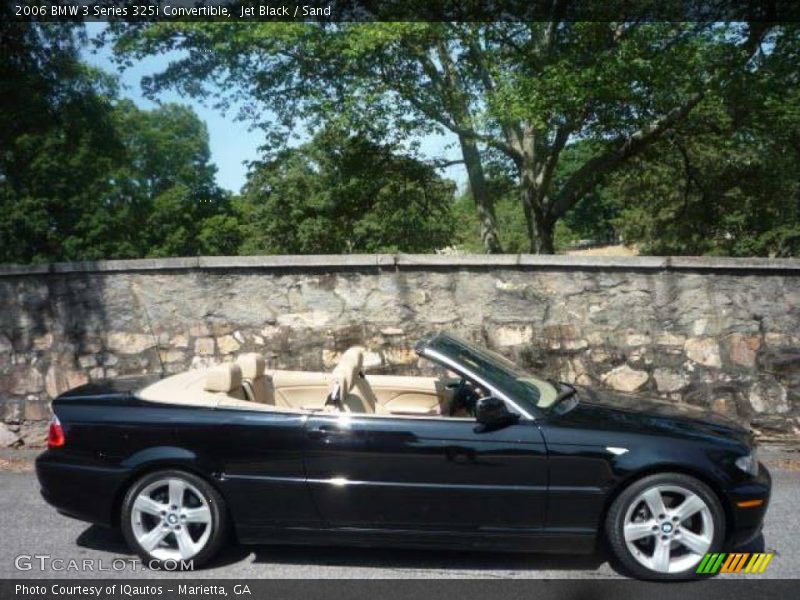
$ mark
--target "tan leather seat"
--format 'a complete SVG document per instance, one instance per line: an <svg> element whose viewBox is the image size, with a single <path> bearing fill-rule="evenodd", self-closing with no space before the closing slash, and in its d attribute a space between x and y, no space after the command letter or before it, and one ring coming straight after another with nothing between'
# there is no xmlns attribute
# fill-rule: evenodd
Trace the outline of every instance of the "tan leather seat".
<svg viewBox="0 0 800 600"><path fill-rule="evenodd" d="M239 365L235 364L223 364L211 368L207 371L204 384L204 391L235 399L244 400L245 396L242 384L242 371Z"/></svg>
<svg viewBox="0 0 800 600"><path fill-rule="evenodd" d="M363 373L363 349L359 347L350 347L342 356L336 367L333 371L334 383L331 389L331 395L339 397L342 409L346 412L372 414L376 412L378 405L377 399Z"/></svg>
<svg viewBox="0 0 800 600"><path fill-rule="evenodd" d="M239 356L236 362L240 366L243 378L243 386L248 399L257 403L264 404L275 405L275 395L273 382L271 377L265 374L266 362L263 356L257 353L247 353Z"/></svg>

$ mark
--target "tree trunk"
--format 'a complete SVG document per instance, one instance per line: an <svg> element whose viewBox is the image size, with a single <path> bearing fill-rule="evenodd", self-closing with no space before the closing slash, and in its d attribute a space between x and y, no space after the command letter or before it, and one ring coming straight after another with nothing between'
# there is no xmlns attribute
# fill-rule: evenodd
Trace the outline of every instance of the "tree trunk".
<svg viewBox="0 0 800 600"><path fill-rule="evenodd" d="M535 218L533 210L534 198L535 192L531 187L523 184L521 188L521 200L526 226L526 231L529 241L529 253L537 253L536 246L536 241L537 237L536 232Z"/></svg>
<svg viewBox="0 0 800 600"><path fill-rule="evenodd" d="M534 210L534 222L536 230L535 245L535 253L540 254L555 254L554 241L555 220L545 219L542 215L537 215Z"/></svg>
<svg viewBox="0 0 800 600"><path fill-rule="evenodd" d="M521 198L526 222L526 226L530 244L530 252L537 254L554 254L554 235L555 219L548 218L544 211L545 202L543 196L538 189L531 169L526 169L521 178Z"/></svg>
<svg viewBox="0 0 800 600"><path fill-rule="evenodd" d="M486 189L485 178L478 148L474 140L462 136L458 136L469 180L470 188L475 204L480 223L482 241L486 253L493 254L502 252L493 202Z"/></svg>

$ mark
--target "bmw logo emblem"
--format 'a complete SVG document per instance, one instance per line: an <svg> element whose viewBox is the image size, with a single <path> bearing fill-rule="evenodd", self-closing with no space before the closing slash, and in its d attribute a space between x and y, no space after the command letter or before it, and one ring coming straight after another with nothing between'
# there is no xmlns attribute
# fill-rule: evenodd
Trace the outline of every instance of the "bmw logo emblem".
<svg viewBox="0 0 800 600"><path fill-rule="evenodd" d="M661 525L661 529L663 533L668 534L672 532L673 528L672 524L666 522Z"/></svg>

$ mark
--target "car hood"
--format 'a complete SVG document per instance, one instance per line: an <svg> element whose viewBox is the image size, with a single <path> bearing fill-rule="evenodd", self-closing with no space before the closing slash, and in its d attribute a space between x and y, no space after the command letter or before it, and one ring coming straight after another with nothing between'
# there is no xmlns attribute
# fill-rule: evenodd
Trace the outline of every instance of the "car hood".
<svg viewBox="0 0 800 600"><path fill-rule="evenodd" d="M751 431L731 419L707 409L690 405L667 402L654 398L605 390L596 390L584 387L578 387L578 396L580 401L574 410L586 413L592 413L591 418L601 421L609 421L626 424L625 428L656 430L677 434L723 437L749 445L752 441Z"/></svg>

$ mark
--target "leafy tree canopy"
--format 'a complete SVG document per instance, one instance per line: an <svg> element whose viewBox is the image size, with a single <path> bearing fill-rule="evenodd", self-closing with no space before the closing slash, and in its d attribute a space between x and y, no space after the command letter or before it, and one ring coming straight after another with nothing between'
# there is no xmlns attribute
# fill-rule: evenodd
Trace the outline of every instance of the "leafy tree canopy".
<svg viewBox="0 0 800 600"><path fill-rule="evenodd" d="M370 129L390 140L446 129L458 137L486 251L500 251L503 243L485 173L487 158L497 154L513 171L517 196L524 215L531 250L553 252L555 224L619 170L681 124L708 95L726 90L745 74L759 71L769 48L780 46L793 29L746 23L576 23L557 20L564 2L553 2L553 21L532 23L396 23L340 24L270 23L248 24L191 23L119 24L114 31L116 53L122 62L177 49L180 57L144 84L152 94L168 86L199 97L215 94L222 105L236 98L246 106L243 116L261 125L276 148L300 122L313 128L322 123L343 123L359 130ZM557 177L566 147L585 139L593 141L592 152L564 178Z"/></svg>
<svg viewBox="0 0 800 600"><path fill-rule="evenodd" d="M242 196L236 203L235 210L242 224L241 254L279 253L430 252L450 244L454 227L451 214L454 185L438 176L432 167L399 152L393 147L374 143L364 137L329 128L321 132L310 142L296 149L282 150L273 159L253 165Z"/></svg>
<svg viewBox="0 0 800 600"><path fill-rule="evenodd" d="M151 111L138 110L131 102L118 100L113 79L79 62L82 30L72 25L51 23L24 25L0 21L2 53L7 59L0 63L0 246L0 262L33 262L200 254L218 248L217 244L208 249L199 233L205 226L203 221L227 209L227 199L214 183L215 169L210 162L207 130L190 109L169 104Z"/></svg>

